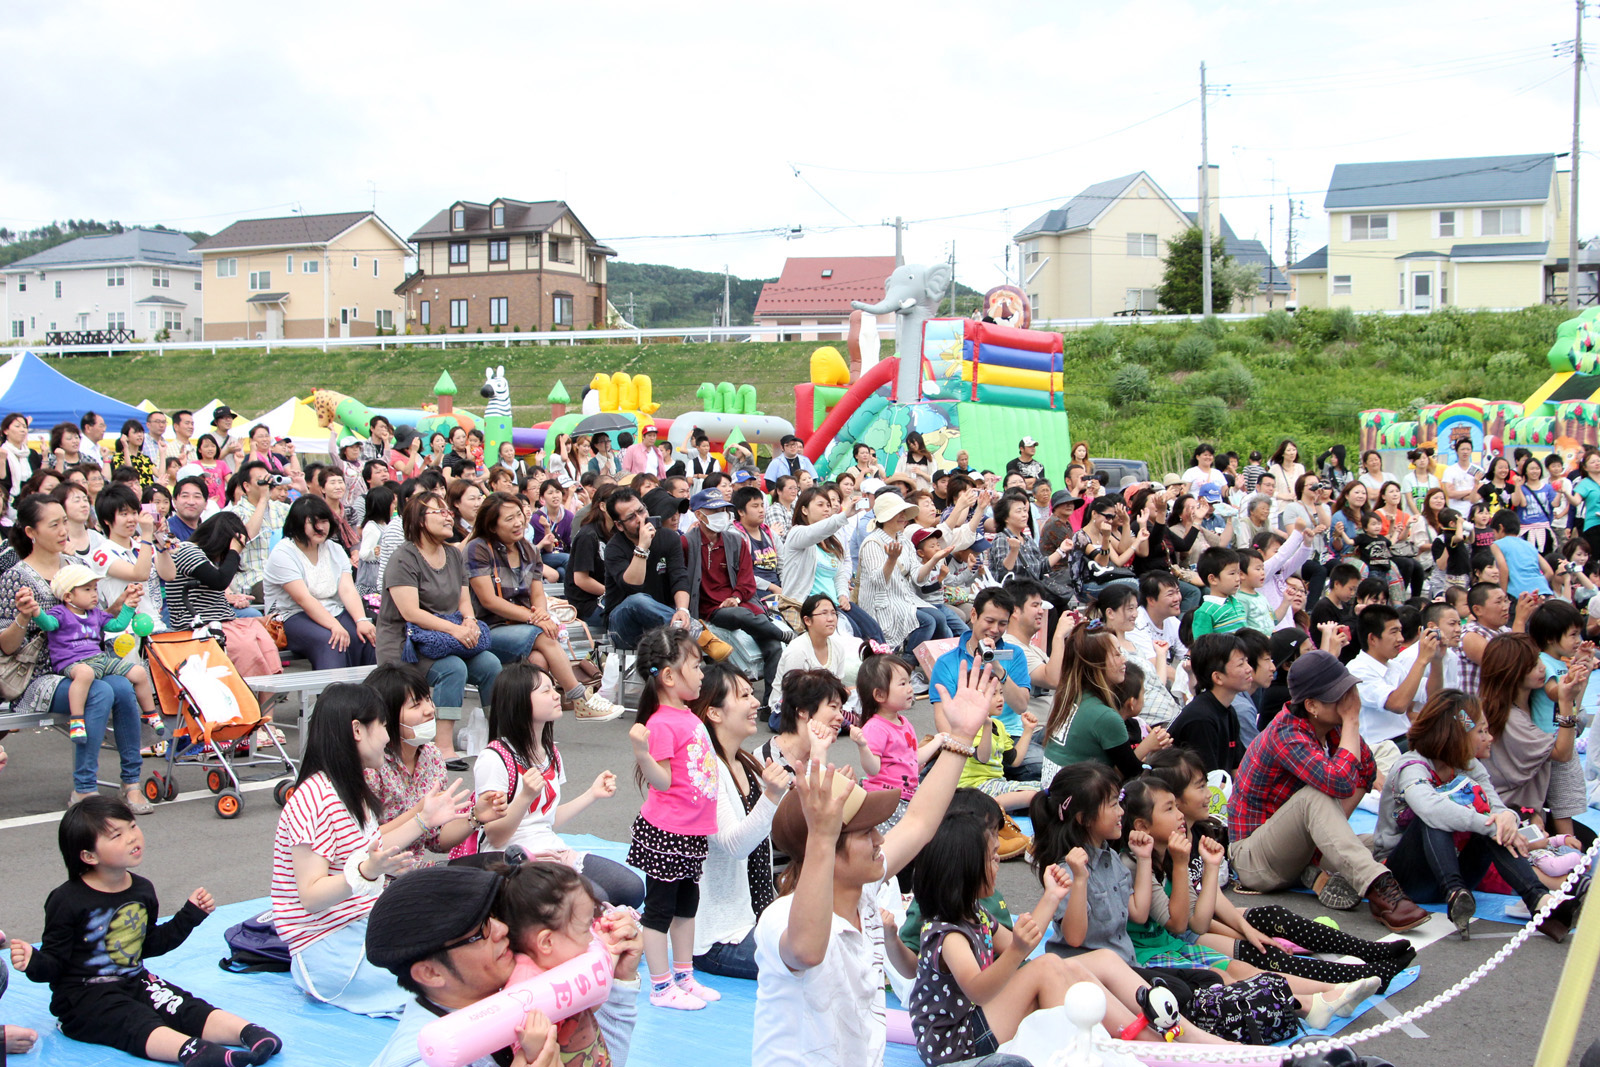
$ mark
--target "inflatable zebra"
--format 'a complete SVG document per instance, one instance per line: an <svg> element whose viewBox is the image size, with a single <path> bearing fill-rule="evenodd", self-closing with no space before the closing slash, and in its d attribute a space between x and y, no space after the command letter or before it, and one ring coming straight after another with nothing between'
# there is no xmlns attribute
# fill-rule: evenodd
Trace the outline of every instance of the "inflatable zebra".
<svg viewBox="0 0 1600 1067"><path fill-rule="evenodd" d="M509 387L503 366L486 368L486 380L479 393L489 400L484 413L483 428L485 443L486 465L491 466L499 460L499 448L501 444L512 440L511 405L509 395Z"/></svg>

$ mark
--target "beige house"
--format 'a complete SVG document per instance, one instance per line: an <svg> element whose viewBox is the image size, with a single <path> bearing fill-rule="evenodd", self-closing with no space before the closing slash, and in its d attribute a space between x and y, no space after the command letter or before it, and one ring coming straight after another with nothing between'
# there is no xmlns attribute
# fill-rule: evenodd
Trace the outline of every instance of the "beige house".
<svg viewBox="0 0 1600 1067"><path fill-rule="evenodd" d="M404 277L410 245L371 211L239 221L193 247L203 258L201 277L207 310L203 340L266 339L371 336L404 325L403 300L393 290Z"/></svg>
<svg viewBox="0 0 1600 1067"><path fill-rule="evenodd" d="M1555 156L1548 154L1337 165L1323 206L1328 213L1330 241L1289 268L1298 306L1425 311L1451 305L1469 308L1522 307L1564 297L1566 281L1567 173L1557 170Z"/></svg>
<svg viewBox="0 0 1600 1067"><path fill-rule="evenodd" d="M1023 277L1035 320L1094 318L1156 312L1168 243L1196 224L1195 215L1180 208L1146 172L1142 171L1090 186L1060 208L1046 213L1014 237L1020 249ZM1240 311L1265 310L1271 298L1281 305L1287 296L1288 283L1272 263L1268 250L1258 241L1238 238L1220 212L1220 169L1211 166L1208 191L1213 199L1213 232L1227 254L1262 268L1263 280L1258 294L1238 305Z"/></svg>

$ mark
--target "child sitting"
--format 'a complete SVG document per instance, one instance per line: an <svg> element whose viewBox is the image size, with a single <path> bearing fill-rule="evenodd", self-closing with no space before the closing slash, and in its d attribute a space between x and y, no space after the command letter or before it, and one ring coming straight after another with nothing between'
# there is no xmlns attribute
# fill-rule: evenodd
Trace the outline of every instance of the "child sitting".
<svg viewBox="0 0 1600 1067"><path fill-rule="evenodd" d="M1245 616L1242 628L1250 628L1269 635L1278 625L1278 619L1273 607L1260 590L1266 580L1265 563L1262 553L1252 548L1238 550L1241 569L1239 587L1234 596L1244 609Z"/></svg>
<svg viewBox="0 0 1600 1067"><path fill-rule="evenodd" d="M1202 552L1195 569L1208 590L1200 606L1193 612L1192 631L1194 638L1210 633L1231 633L1246 626L1246 608L1234 595L1240 586L1240 558L1235 550L1224 547L1211 547Z"/></svg>
<svg viewBox="0 0 1600 1067"><path fill-rule="evenodd" d="M1583 645L1583 615L1567 601L1545 600L1528 616L1527 633L1541 650L1539 660L1545 676L1543 687L1532 690L1528 709L1533 722L1544 734L1555 735L1559 684L1577 659L1592 663L1593 649ZM1554 816L1553 825L1558 833L1571 833L1571 814L1584 811L1587 806L1587 790L1582 762L1574 758L1564 762L1550 761L1551 775L1545 802ZM1579 712L1579 735L1587 728L1592 716Z"/></svg>
<svg viewBox="0 0 1600 1067"><path fill-rule="evenodd" d="M994 798L1004 811L1024 810L1042 786L1038 780L1026 781L1010 780L1005 777L1006 767L1018 764L1024 759L1039 722L1030 710L1024 710L1020 715L1023 728L1020 737L1014 740L998 717L1005 710L1003 689L996 691L985 728L972 743L976 751L967 761L957 786L975 788Z"/></svg>
<svg viewBox="0 0 1600 1067"><path fill-rule="evenodd" d="M37 950L22 940L10 941L11 964L34 981L51 984L51 1009L64 1035L78 1041L111 1046L135 1056L193 1067L243 1067L263 1064L283 1047L279 1038L263 1028L223 1011L148 972L143 960L175 950L216 906L205 888L197 888L174 917L158 925L159 905L152 883L131 872L143 859L144 838L131 810L122 801L96 795L76 803L63 815L59 830L60 850L70 878L46 897L43 942Z"/></svg>
<svg viewBox="0 0 1600 1067"><path fill-rule="evenodd" d="M144 588L138 583L130 584L112 606L120 608L114 617L97 606L98 577L86 566L71 564L62 567L51 581L51 592L61 603L41 613L36 621L44 632L52 670L69 679L69 738L75 742L86 741L85 710L92 682L109 674L125 675L134 688L142 715L156 733L165 731L161 716L157 713L148 669L102 649L102 633L119 633L129 628Z"/></svg>
<svg viewBox="0 0 1600 1067"><path fill-rule="evenodd" d="M862 748L877 760L877 770L869 770L864 766L863 788L870 790L899 789L901 798L893 815L879 825L879 831L885 833L903 817L920 781L920 766L933 759L942 746L941 738L932 737L919 745L915 728L907 715L916 700L906 660L890 655L875 655L865 658L857 675L857 691L861 704L860 724L856 731Z"/></svg>
<svg viewBox="0 0 1600 1067"><path fill-rule="evenodd" d="M918 529L910 536L918 557L919 563L914 573L919 594L922 602L941 614L955 636L960 637L970 629L967 622L946 600L945 585L951 570L948 560L952 550L945 546L942 531L936 527Z"/></svg>

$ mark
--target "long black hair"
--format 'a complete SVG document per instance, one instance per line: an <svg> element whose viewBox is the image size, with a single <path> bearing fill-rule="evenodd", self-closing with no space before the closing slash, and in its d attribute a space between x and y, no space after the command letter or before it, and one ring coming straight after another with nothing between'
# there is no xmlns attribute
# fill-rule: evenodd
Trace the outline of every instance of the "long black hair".
<svg viewBox="0 0 1600 1067"><path fill-rule="evenodd" d="M359 823L380 816L381 803L364 774L357 745L350 726L357 722L369 726L385 718L385 704L376 691L363 684L335 683L328 686L317 699L308 732L297 787L319 772L326 775L340 800Z"/></svg>
<svg viewBox="0 0 1600 1067"><path fill-rule="evenodd" d="M396 490L388 484L383 484L367 491L365 495L366 506L365 521L386 524L392 519L396 499Z"/></svg>
<svg viewBox="0 0 1600 1067"><path fill-rule="evenodd" d="M988 884L990 855L989 830L981 818L967 811L946 815L919 855L913 874L913 894L925 921L972 924L978 920L978 901L993 890Z"/></svg>
<svg viewBox="0 0 1600 1067"><path fill-rule="evenodd" d="M1152 823L1155 806L1161 794L1171 793L1175 799L1177 795L1163 778L1148 774L1137 777L1126 783L1122 792L1123 818L1123 843L1125 847L1136 820ZM1153 869L1158 881L1164 880L1172 875L1172 856L1165 848L1166 842L1158 841L1160 855L1153 857Z"/></svg>
<svg viewBox="0 0 1600 1067"><path fill-rule="evenodd" d="M214 563L220 563L229 551L233 550L232 543L235 537L249 537L245 523L236 513L229 511L219 511L200 524L190 541Z"/></svg>
<svg viewBox="0 0 1600 1067"><path fill-rule="evenodd" d="M393 757L401 752L401 712L408 700L431 700L431 689L423 672L415 664L398 663L378 666L364 679L364 684L375 691L384 705L389 738L385 750Z"/></svg>
<svg viewBox="0 0 1600 1067"><path fill-rule="evenodd" d="M695 640L685 628L662 626L645 632L636 645L635 670L644 683L643 691L639 699L636 720L637 724L645 724L660 706L659 675L662 670L684 663L689 656L698 657L700 653Z"/></svg>
<svg viewBox="0 0 1600 1067"><path fill-rule="evenodd" d="M1059 862L1074 848L1092 849L1087 825L1097 818L1101 808L1119 794L1120 778L1110 766L1097 762L1085 761L1062 768L1047 788L1036 793L1028 810L1035 830L1030 860L1042 883L1043 870Z"/></svg>
<svg viewBox="0 0 1600 1067"><path fill-rule="evenodd" d="M544 669L525 662L505 666L495 681L491 696L488 722L490 740L499 740L510 750L521 767L535 766L539 749L559 772L560 758L555 745L553 721L544 723L536 743L531 715L531 696L536 691L541 676L555 685L549 673Z"/></svg>

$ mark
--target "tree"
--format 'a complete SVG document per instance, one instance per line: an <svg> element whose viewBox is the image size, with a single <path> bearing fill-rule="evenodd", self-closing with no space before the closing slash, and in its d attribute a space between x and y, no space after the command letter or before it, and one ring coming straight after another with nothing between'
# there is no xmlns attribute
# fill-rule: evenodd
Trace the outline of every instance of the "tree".
<svg viewBox="0 0 1600 1067"><path fill-rule="evenodd" d="M1161 309L1177 314L1197 314L1203 312L1202 283L1201 235L1198 227L1192 227L1168 242L1162 283L1157 292ZM1259 269L1234 262L1232 257L1224 253L1220 236L1214 236L1211 245L1213 310L1218 313L1228 312L1243 283L1250 289L1259 282ZM1246 284L1241 267L1254 273L1252 280Z"/></svg>

